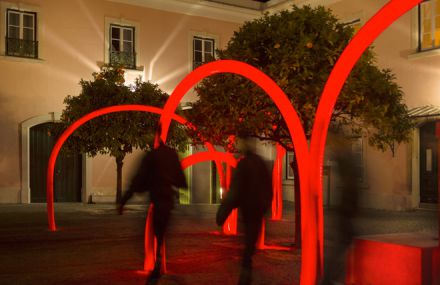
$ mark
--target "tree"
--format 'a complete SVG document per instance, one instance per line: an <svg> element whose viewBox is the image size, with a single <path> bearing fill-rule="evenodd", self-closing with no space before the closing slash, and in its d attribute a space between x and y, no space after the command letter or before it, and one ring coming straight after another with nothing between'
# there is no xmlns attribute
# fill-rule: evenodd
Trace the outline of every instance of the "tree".
<svg viewBox="0 0 440 285"><path fill-rule="evenodd" d="M106 115L96 118L88 122L75 131L67 141L65 147L68 152L73 151L87 154L93 157L99 154L108 154L115 158L117 167L117 178L116 197L117 203L120 199L122 191L122 170L124 157L136 148L149 151L153 146L154 138L159 116L154 114L139 112L120 112ZM137 79L133 86L124 86L124 69L119 67L103 66L99 73L93 73L93 80L87 81L82 79L80 83L82 90L78 96L67 96L64 100L66 106L62 113L61 122L55 131L58 135L74 122L83 116L93 111L110 106L128 104L141 104L159 107L163 107L168 97L157 85ZM184 127L173 123L169 137L168 144L181 150L185 148L187 139Z"/></svg>
<svg viewBox="0 0 440 285"><path fill-rule="evenodd" d="M351 27L342 23L326 8L305 6L301 8L294 5L290 11L286 10L273 14L266 14L261 18L246 23L233 35L225 49L216 51L219 59L233 59L245 62L261 70L275 81L285 93L298 113L307 137L310 138L312 128L318 103L325 84L334 65L355 32ZM295 151L285 122L272 100L257 85L242 77L231 74L218 74L205 79L195 88L199 99L193 103L188 119L198 127L199 137L194 131L190 135L195 143L202 143L202 138L227 148L230 144L229 136L240 131L266 142L280 144L289 151ZM389 148L394 152L394 142L400 143L408 139L412 125L405 105L402 101L403 94L400 88L395 82L395 77L390 70L377 67L375 63L375 56L371 48L363 55L351 73L337 101L332 118L332 123L348 128L355 134L367 133L370 144L383 151ZM299 221L299 196L295 196L296 201L297 221ZM206 121L206 114L210 114L210 119Z"/></svg>

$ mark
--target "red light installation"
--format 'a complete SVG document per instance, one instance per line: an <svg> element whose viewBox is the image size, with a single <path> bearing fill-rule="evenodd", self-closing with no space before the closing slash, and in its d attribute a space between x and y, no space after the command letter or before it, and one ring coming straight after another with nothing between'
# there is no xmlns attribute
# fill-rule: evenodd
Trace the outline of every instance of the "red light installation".
<svg viewBox="0 0 440 285"><path fill-rule="evenodd" d="M236 167L237 163L236 159L234 158L232 154L214 151L207 151L188 156L181 160L181 165L183 169L195 164L206 161L214 160L220 163L223 162L227 163L228 167ZM150 204L147 216L147 220L145 230L145 252L144 267L144 271L149 271L153 270L155 262L157 246L156 238L154 236L152 221L152 214L153 204ZM165 245L165 241L162 247L162 265L161 269L162 273L166 273L166 262Z"/></svg>
<svg viewBox="0 0 440 285"><path fill-rule="evenodd" d="M103 115L116 112L131 111L140 111L158 114L162 114L163 110L157 107L142 105L120 105L100 109L92 112L82 117L70 125L61 135L53 147L48 163L47 176L47 186L46 190L47 198L47 209L49 230L56 231L56 227L54 215L53 198L53 173L56 159L62 146L69 136L79 127L90 120ZM175 114L171 114L171 118L182 124L186 124L192 127L185 119ZM217 153L218 156L220 153L215 151L214 147L209 143L205 143L208 151ZM219 161L219 170L222 170L222 166ZM220 159L225 159L222 154ZM220 172L219 175L223 175Z"/></svg>
<svg viewBox="0 0 440 285"><path fill-rule="evenodd" d="M259 70L241 62L229 60L218 61L206 64L195 70L182 80L171 95L164 108L164 114L172 114L186 92L202 79L213 74L226 72L238 74L244 76L258 85L270 96L280 111L285 120L291 136L297 157L301 194L301 215L302 219L301 232L303 242L300 284L315 284L317 280L317 268L323 273L323 214L321 186L322 182L322 166L324 150L328 127L335 102L348 75L362 53L381 32L398 18L422 0L391 0L371 19L361 28L346 48L336 64L327 82L318 106L316 117L313 127L311 144L309 153L302 126L294 109L283 92L272 80ZM162 135L165 140L171 118L163 116L161 121L165 131Z"/></svg>
<svg viewBox="0 0 440 285"><path fill-rule="evenodd" d="M272 178L273 189L272 212L272 220L281 220L282 216L282 178L283 164L282 160L286 153L286 151L280 144L276 144L276 157L274 163ZM286 166L286 168L290 166Z"/></svg>
<svg viewBox="0 0 440 285"><path fill-rule="evenodd" d="M46 191L47 197L47 210L48 218L49 230L56 231L56 227L54 215L53 198L53 175L56 159L62 146L67 139L75 130L88 121L94 118L107 114L115 112L128 111L138 111L149 112L158 114L162 114L162 109L156 107L139 105L123 105L119 106L114 106L101 109L92 112L82 117L73 123L64 131L55 144L53 148L48 162ZM175 114L172 118L180 123L184 124L186 121Z"/></svg>
<svg viewBox="0 0 440 285"><path fill-rule="evenodd" d="M146 221L144 239L144 271L152 271L154 267L157 247L157 243L154 234L152 222L153 220L152 216L153 214L153 204L150 203L147 214ZM161 271L166 272L166 257L164 253L163 256ZM164 240L162 250L166 249L165 248L165 242Z"/></svg>
<svg viewBox="0 0 440 285"><path fill-rule="evenodd" d="M229 189L231 174L231 167L235 168L237 164L237 160L233 156L232 154L219 152L218 153L214 152L202 152L187 157L182 160L182 168L186 168L188 165L192 165L200 162L212 160L217 160L217 161L221 160L227 163L226 174L226 184L221 185L222 189ZM227 235L237 235L237 210L233 210L231 214L227 219L223 227L223 233Z"/></svg>
<svg viewBox="0 0 440 285"><path fill-rule="evenodd" d="M222 228L224 234L229 235L235 235L237 234L237 230L238 210L234 209L228 217L225 222ZM225 193L229 192L232 175L232 173L231 166L227 164L226 169L225 183L223 187Z"/></svg>
<svg viewBox="0 0 440 285"><path fill-rule="evenodd" d="M223 225L222 230L223 230L223 234L228 235L236 235L237 233L238 214L238 210L234 209L228 217ZM229 191L232 177L232 170L229 164L226 168L225 179L224 181L220 180L221 182L221 186L225 194ZM228 139L229 141L229 145L233 145L235 142L235 135L230 135Z"/></svg>
<svg viewBox="0 0 440 285"><path fill-rule="evenodd" d="M265 222L266 224L265 218L263 218L262 225L260 232L260 234L257 241L256 246L257 249L264 249L265 247Z"/></svg>
<svg viewBox="0 0 440 285"><path fill-rule="evenodd" d="M401 16L422 1L420 0L391 0L372 17L357 33L349 44L345 49L336 63L328 79L323 91L317 110L312 132L310 147L311 163L311 167L309 175L312 177L318 177L318 179L311 179L311 188L312 194L317 200L316 207L313 211L318 211L317 220L318 223L320 267L321 273L323 272L323 261L324 235L322 197L322 168L325 144L328 128L334 106L341 90L351 70L362 54L369 45L390 25ZM306 284L313 284L308 282Z"/></svg>
<svg viewBox="0 0 440 285"><path fill-rule="evenodd" d="M275 82L259 70L244 63L230 60L215 61L204 65L195 70L182 80L168 99L163 110L163 115L160 120L163 127L162 139L166 141L169 125L176 116L174 112L183 96L196 84L204 78L212 74L228 72L244 76L258 85L271 97L285 120L292 139L298 164L301 194L301 214L302 220L301 233L303 241L300 284L307 285L316 284L318 267L322 273L323 267L323 215L321 186L322 178L322 166L325 143L332 111L337 98L344 83L352 68L362 53L385 28L410 9L423 0L391 0L370 20L363 26L346 48L337 62L327 82L317 109L316 118L313 126L311 144L309 153L303 128L296 112L283 92ZM87 120L100 115L95 112L89 114L72 124L57 142L49 160L48 175L48 213L53 213L53 169L56 157L62 144L73 131ZM55 230L55 221L49 219L50 230ZM161 113L157 109L155 113ZM141 108L146 106L137 106Z"/></svg>
<svg viewBox="0 0 440 285"><path fill-rule="evenodd" d="M302 125L296 112L287 97L277 84L272 79L256 68L244 63L232 60L219 60L202 65L184 78L177 86L167 101L164 107L164 114L161 118L162 131L162 139L166 140L168 129L171 121L170 117L165 115L174 113L180 101L187 92L196 84L205 77L218 73L233 73L244 76L259 86L269 95L276 105L286 122L287 127L293 140L293 144L298 162L300 186L304 195L301 195L301 199L302 209L301 210L302 218L308 221L317 221L316 214L313 205L314 201L308 186L309 156L307 143L304 131ZM306 276L312 281L304 284L313 284L316 277L317 251L317 234L316 223L312 222L302 222L303 256L301 275Z"/></svg>
<svg viewBox="0 0 440 285"><path fill-rule="evenodd" d="M51 153L48 164L47 185L47 207L49 230L54 231L56 230L53 202L53 172L57 156L63 144L72 133L83 124L96 117L111 113L125 111L141 111L159 114L162 114L163 110L156 107L141 105L119 105L105 108L89 113L73 123L68 129L66 129L57 141ZM150 206L147 216L145 232L145 251L144 270L153 270L155 259L156 243L151 222L152 211ZM208 150L208 154L202 159L214 159L217 165L220 179L224 179L221 161L225 161L229 164L235 166L236 164L235 160L232 156L228 156L224 153L215 151L214 147L209 143L204 143ZM183 118L173 113L172 118L182 124L186 124L190 127L195 128ZM197 156L191 160L191 155L185 164L189 165L201 159ZM164 254L163 263L163 269L166 269ZM163 252L165 252L165 247L163 244ZM157 139L154 144L158 143Z"/></svg>

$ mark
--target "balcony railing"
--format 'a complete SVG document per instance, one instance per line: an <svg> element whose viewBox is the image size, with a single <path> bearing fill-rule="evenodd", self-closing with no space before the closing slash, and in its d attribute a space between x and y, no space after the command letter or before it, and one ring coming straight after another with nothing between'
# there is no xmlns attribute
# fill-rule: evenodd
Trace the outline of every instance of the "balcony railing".
<svg viewBox="0 0 440 285"><path fill-rule="evenodd" d="M136 69L136 53L132 51L118 51L110 50L110 65L114 65L123 66L124 68L131 69Z"/></svg>
<svg viewBox="0 0 440 285"><path fill-rule="evenodd" d="M203 65L210 62L215 61L215 58L211 57L207 58L206 57L205 61L193 61L193 70L201 66L202 65Z"/></svg>
<svg viewBox="0 0 440 285"><path fill-rule="evenodd" d="M38 58L38 41L26 40L14 38L6 38L6 55L11 56L23 57L30 58Z"/></svg>
<svg viewBox="0 0 440 285"><path fill-rule="evenodd" d="M197 68L206 63L207 63L207 61L203 62L197 61L193 61L193 70Z"/></svg>

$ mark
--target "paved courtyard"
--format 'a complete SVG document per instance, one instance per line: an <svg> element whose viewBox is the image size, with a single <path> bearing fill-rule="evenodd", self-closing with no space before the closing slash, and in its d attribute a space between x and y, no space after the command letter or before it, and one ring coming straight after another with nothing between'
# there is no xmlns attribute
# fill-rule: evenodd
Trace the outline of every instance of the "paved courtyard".
<svg viewBox="0 0 440 285"><path fill-rule="evenodd" d="M0 205L0 284L145 284L145 274L141 271L143 264L143 241L145 217L145 206L130 205L123 216L117 215L112 205L55 204L55 210L58 232L48 232L45 204L32 204L30 205ZM179 205L174 211L174 217L166 243L168 273L159 284L236 284L239 273L241 246L240 237L219 235L219 230L214 221L216 206L208 205L187 206ZM361 212L356 222L359 235L404 232L424 232L438 239L438 211L419 210L408 212L395 212L366 210ZM287 251L269 250L259 251L254 258L255 284L298 284L301 255L300 251L294 249ZM288 246L292 244L294 231L293 206L290 204L285 206L283 221L268 221L266 228L266 244L281 245ZM332 210L326 210L326 221L331 224Z"/></svg>

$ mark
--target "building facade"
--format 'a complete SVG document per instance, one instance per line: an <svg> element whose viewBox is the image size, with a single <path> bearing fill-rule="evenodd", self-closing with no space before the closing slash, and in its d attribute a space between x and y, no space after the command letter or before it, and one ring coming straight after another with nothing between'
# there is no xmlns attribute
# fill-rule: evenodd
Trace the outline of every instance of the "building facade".
<svg viewBox="0 0 440 285"><path fill-rule="evenodd" d="M76 95L80 93L79 79L91 80L93 72L98 71L103 64L118 62L127 66L126 81L131 82L139 76L158 84L164 90L170 93L180 80L192 70L213 55L215 48L224 46L234 31L244 19L255 16L255 12L236 7L225 10L221 4L203 5L181 1L132 1L76 0L72 1L44 0L25 1L0 1L0 93L2 114L0 123L3 134L0 144L1 159L0 174L0 203L25 203L45 201L45 170L48 157L54 142L49 132L49 125L57 121L63 108L63 99L68 95ZM80 155L74 158L61 158L55 173L55 201L88 201L91 196L96 196L96 201L108 199L114 201L115 191L115 160L106 156L91 158ZM123 177L129 178L138 157L134 153L124 161ZM188 94L183 101L194 100L194 94ZM124 179L125 185L129 179Z"/></svg>
<svg viewBox="0 0 440 285"><path fill-rule="evenodd" d="M64 97L80 93L79 79L92 79L91 74L104 64L118 62L127 66L126 80L129 82L140 76L157 84L168 93L192 70L212 58L216 48L224 47L235 30L245 21L261 16L265 12L272 12L288 8L293 4L323 5L331 9L341 21L359 28L388 1L384 0L273 0L267 1L233 0L76 0L72 1L46 0L6 1L0 0L0 98L2 138L0 142L0 203L29 203L45 201L45 160L53 145L48 126L59 119ZM404 99L417 124L409 143L396 146L395 153L378 151L368 146L367 137L353 138L353 150L356 154L362 186L360 190L361 206L382 209L405 210L431 205L437 201L438 157L435 125L440 116L440 98L437 94L440 84L440 26L437 22L440 14L440 0L429 0L416 7L393 23L374 43L379 66L392 69L405 95ZM105 156L91 158L79 155L72 158L62 158L55 173L58 177L55 196L56 201L105 201L114 201L116 180L116 165L113 158ZM185 197L185 203L218 203L219 188L213 164L207 162L193 167L188 174L191 178L191 190ZM338 198L337 166L328 158L325 162L323 184L324 204L331 206ZM283 200L293 201L293 174L287 166L294 154L286 154L283 178ZM138 152L126 158L123 171L124 188L137 164ZM259 150L269 161L275 157L274 149L261 146ZM189 92L183 102L195 100L195 95Z"/></svg>

